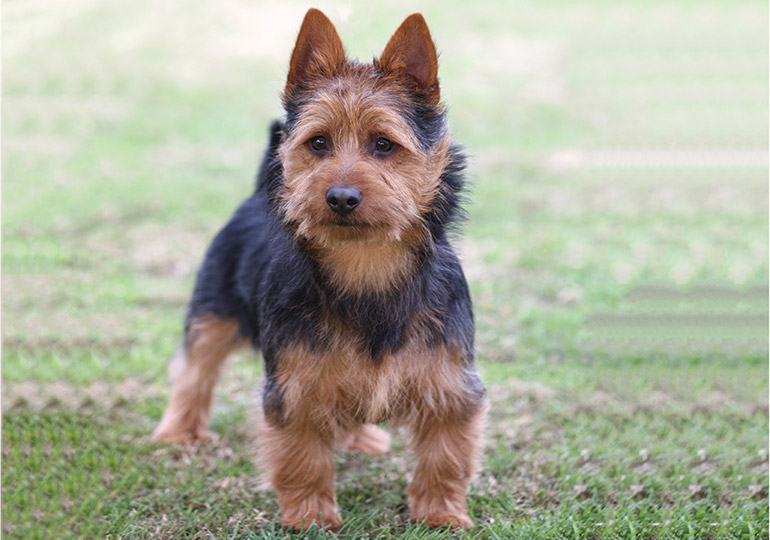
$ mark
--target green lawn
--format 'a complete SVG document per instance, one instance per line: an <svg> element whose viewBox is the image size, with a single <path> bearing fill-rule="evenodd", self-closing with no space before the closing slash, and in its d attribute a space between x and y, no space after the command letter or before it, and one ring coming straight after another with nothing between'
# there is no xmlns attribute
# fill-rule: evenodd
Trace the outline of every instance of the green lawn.
<svg viewBox="0 0 770 540"><path fill-rule="evenodd" d="M421 6L441 52L441 79L454 133L472 155L470 220L458 243L476 306L478 360L492 404L483 471L471 487L470 512L477 525L469 534L428 530L403 519L409 457L400 433L386 457L340 456L337 463L338 498L345 522L340 538L768 538L768 5L760 1L723 2L450 2ZM80 0L54 5L23 0L8 0L2 4L2 320L2 535L7 538L297 538L278 527L274 494L261 488L253 457L259 359L247 354L233 361L217 393L212 423L218 439L195 447L172 447L148 441L166 403L165 363L176 347L194 274L208 241L250 190L270 120L280 114L279 96L294 39L307 5L293 1L261 6L242 0L215 2ZM350 54L368 61L415 5L403 0L384 6L329 2L319 5L334 20Z"/></svg>

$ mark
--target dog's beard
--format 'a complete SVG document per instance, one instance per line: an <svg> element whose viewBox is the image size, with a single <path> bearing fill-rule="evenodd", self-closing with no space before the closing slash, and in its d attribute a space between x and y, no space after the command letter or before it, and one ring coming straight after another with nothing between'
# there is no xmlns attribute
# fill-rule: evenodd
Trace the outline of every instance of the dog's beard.
<svg viewBox="0 0 770 540"><path fill-rule="evenodd" d="M319 247L330 247L342 243L362 243L395 242L401 241L403 231L401 227L390 225L385 225L356 222L328 222L320 224L304 221L296 223L296 233L299 238Z"/></svg>

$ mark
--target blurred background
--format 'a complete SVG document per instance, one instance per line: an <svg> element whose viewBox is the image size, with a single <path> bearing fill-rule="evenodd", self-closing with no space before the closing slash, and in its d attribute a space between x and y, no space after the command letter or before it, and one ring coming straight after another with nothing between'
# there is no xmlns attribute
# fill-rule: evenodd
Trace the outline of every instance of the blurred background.
<svg viewBox="0 0 770 540"><path fill-rule="evenodd" d="M485 471L474 485L474 519L490 534L606 531L664 537L688 530L719 535L767 534L768 256L768 5L760 1L482 2L316 2L337 27L350 56L367 61L378 54L406 14L423 11L440 52L440 76L453 134L468 149L472 190L465 236L456 242L472 289L476 312L478 360L494 406ZM11 537L42 537L52 529L67 534L173 535L241 526L255 532L270 521L271 498L254 500L248 426L261 367L249 354L232 366L218 395L213 423L223 440L180 456L145 440L166 404L165 364L178 342L195 272L208 242L250 191L271 120L281 115L279 97L306 2L71 0L6 0L2 6L2 139L3 531ZM352 487L339 497L362 514L381 509L366 527L377 529L395 515L403 483L404 462L386 460L370 465L342 463L341 478L374 474L381 499L359 502ZM191 515L189 501L203 499L210 506ZM224 500L218 486L231 477ZM204 473L187 478L190 464Z"/></svg>

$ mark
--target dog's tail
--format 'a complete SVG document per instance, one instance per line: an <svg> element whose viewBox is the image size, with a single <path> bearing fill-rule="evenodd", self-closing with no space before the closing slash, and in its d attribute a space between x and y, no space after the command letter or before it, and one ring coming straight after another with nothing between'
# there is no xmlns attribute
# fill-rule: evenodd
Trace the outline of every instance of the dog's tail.
<svg viewBox="0 0 770 540"><path fill-rule="evenodd" d="M278 149L282 141L285 127L283 121L276 120L271 123L269 134L269 144L267 148L257 175L256 188L258 190L262 189L280 177L280 161L278 157Z"/></svg>

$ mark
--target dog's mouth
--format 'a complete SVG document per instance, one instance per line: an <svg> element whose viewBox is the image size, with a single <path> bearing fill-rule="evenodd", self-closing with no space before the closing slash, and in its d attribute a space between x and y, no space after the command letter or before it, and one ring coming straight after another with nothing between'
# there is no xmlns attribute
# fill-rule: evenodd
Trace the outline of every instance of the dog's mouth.
<svg viewBox="0 0 770 540"><path fill-rule="evenodd" d="M311 243L320 246L329 246L339 243L356 242L362 242L366 243L383 240L394 242L400 241L404 228L394 223L365 220L358 216L353 215L341 216L332 216L328 215L316 220L306 219L287 221L288 226L293 229L298 236Z"/></svg>
<svg viewBox="0 0 770 540"><path fill-rule="evenodd" d="M324 244L342 242L368 242L380 238L388 233L382 227L373 224L347 218L336 218L319 225L317 231Z"/></svg>
<svg viewBox="0 0 770 540"><path fill-rule="evenodd" d="M372 225L358 221L341 219L334 220L324 226L330 236L348 239L365 238L374 234L377 229Z"/></svg>
<svg viewBox="0 0 770 540"><path fill-rule="evenodd" d="M332 220L327 224L333 226L347 228L359 228L364 229L370 226L365 223L348 218L341 217Z"/></svg>

